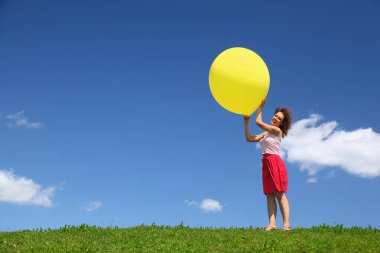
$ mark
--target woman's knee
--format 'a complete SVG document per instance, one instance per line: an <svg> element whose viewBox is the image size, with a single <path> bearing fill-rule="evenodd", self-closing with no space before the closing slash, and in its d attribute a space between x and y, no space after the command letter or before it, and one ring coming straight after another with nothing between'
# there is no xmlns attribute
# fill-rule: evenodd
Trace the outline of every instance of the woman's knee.
<svg viewBox="0 0 380 253"><path fill-rule="evenodd" d="M279 200L281 200L284 196L285 198L285 194L282 192L276 192L278 191L274 192L274 196Z"/></svg>

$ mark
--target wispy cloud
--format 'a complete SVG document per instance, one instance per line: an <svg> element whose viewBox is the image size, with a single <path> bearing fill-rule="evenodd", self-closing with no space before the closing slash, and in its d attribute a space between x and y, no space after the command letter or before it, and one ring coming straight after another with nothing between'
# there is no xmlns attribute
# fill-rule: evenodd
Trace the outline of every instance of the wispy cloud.
<svg viewBox="0 0 380 253"><path fill-rule="evenodd" d="M189 206L199 206L199 203L195 201L193 201L185 200L185 203Z"/></svg>
<svg viewBox="0 0 380 253"><path fill-rule="evenodd" d="M195 206L206 212L221 212L223 208L223 207L219 201L211 199L203 199L201 203L194 201L185 200L185 203L189 206Z"/></svg>
<svg viewBox="0 0 380 253"><path fill-rule="evenodd" d="M87 203L84 208L86 211L91 212L92 212L98 209L102 206L103 203L99 201L92 201L94 202Z"/></svg>
<svg viewBox="0 0 380 253"><path fill-rule="evenodd" d="M311 183L317 183L318 182L318 178L316 177L309 177L307 181L307 183L313 184Z"/></svg>
<svg viewBox="0 0 380 253"><path fill-rule="evenodd" d="M44 124L39 122L33 122L31 121L25 116L24 111L22 111L15 114L10 114L5 117L8 122L7 121L7 126L12 127L22 127L30 129L37 129L43 127Z"/></svg>
<svg viewBox="0 0 380 253"><path fill-rule="evenodd" d="M52 199L54 193L56 189L54 187L50 187L44 188L35 182L31 179L26 178L15 175L12 171L8 170L0 170L0 201L2 202L18 204L23 205L36 205L46 207L50 207L53 203Z"/></svg>
<svg viewBox="0 0 380 253"><path fill-rule="evenodd" d="M282 147L285 152L285 156L288 162L299 164L302 171L307 171L309 175L308 183L317 183L317 173L322 169L330 167L336 167L341 169L352 175L364 178L372 178L380 176L380 158L379 154L380 146L380 134L375 132L370 128L362 129L362 128L351 131L346 131L338 128L338 123L335 121L320 123L322 116L317 114L312 114L309 118L303 119L294 123L293 127L288 136L283 140Z"/></svg>

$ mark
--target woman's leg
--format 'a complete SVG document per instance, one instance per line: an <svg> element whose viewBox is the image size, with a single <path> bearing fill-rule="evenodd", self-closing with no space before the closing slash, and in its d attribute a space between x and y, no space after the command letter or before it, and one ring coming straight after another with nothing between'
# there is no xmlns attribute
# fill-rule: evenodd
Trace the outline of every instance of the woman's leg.
<svg viewBox="0 0 380 253"><path fill-rule="evenodd" d="M277 208L276 204L275 195L273 194L268 194L266 195L267 199L267 208L269 220L269 224L266 230L271 230L276 228L276 222Z"/></svg>
<svg viewBox="0 0 380 253"><path fill-rule="evenodd" d="M289 215L290 215L289 204L287 199L284 193L282 192L275 192L274 194L276 197L279 203L281 212L283 219L283 223L284 229L290 228Z"/></svg>

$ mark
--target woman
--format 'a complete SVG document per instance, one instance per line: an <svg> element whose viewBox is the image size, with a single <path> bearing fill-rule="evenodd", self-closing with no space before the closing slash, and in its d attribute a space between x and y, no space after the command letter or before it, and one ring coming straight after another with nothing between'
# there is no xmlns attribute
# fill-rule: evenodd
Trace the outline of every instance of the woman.
<svg viewBox="0 0 380 253"><path fill-rule="evenodd" d="M274 116L272 118L270 125L263 122L262 117L262 110L268 99L264 99L258 109L256 117L256 125L266 131L260 134L252 136L249 129L250 116L244 116L245 135L248 142L260 142L262 149L263 158L262 161L262 169L263 191L267 198L267 207L269 220L269 224L266 228L267 231L276 229L276 218L277 210L276 199L278 201L283 219L283 230L290 230L289 213L289 206L288 201L285 195L287 191L288 181L288 177L285 165L280 156L280 146L281 138L284 138L287 134L292 122L292 116L291 111L287 108L276 108Z"/></svg>

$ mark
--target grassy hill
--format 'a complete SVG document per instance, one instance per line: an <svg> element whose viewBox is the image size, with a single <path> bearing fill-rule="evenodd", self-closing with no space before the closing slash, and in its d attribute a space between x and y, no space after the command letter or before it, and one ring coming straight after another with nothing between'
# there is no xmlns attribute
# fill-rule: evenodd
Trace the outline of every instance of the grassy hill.
<svg viewBox="0 0 380 253"><path fill-rule="evenodd" d="M29 230L10 232L0 232L0 252L81 252L162 252L346 252L380 252L380 230L371 227L365 228L358 227L346 228L342 225L332 226L323 225L309 229L299 228L288 231L279 230L267 232L262 229L248 228L192 228L181 225L173 227L151 225L128 228L120 228L114 227L106 228L84 225L78 226L66 226L56 230L48 229Z"/></svg>

